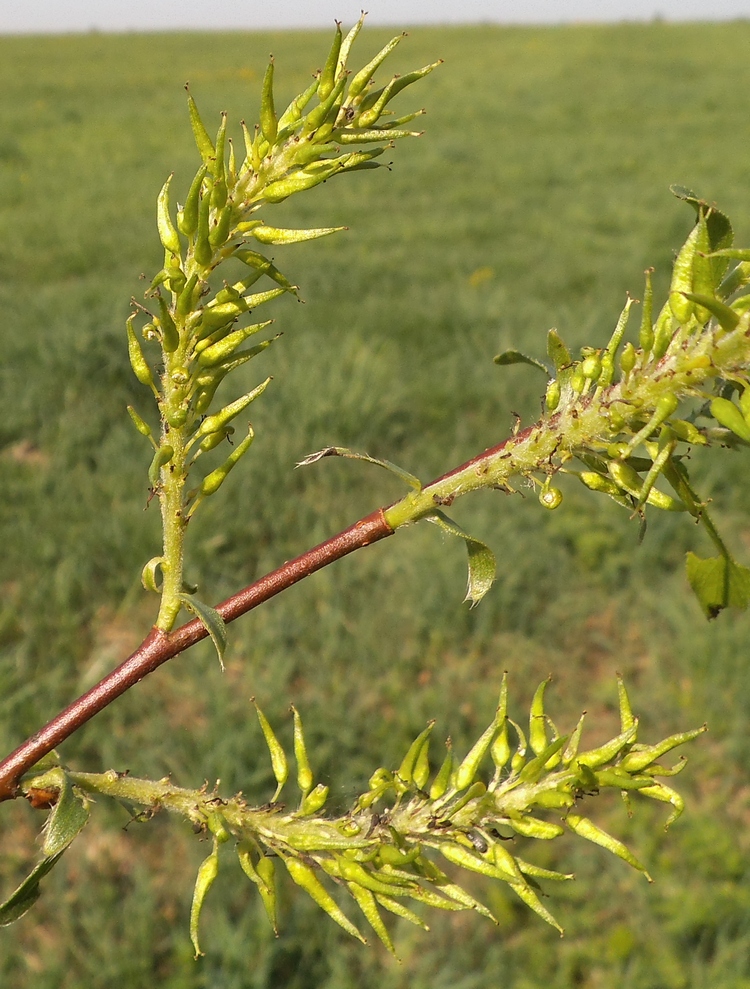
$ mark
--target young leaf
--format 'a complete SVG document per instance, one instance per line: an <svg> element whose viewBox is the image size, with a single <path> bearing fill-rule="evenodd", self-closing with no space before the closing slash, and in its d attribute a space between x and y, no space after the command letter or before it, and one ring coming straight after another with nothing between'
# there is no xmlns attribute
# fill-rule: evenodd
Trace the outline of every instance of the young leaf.
<svg viewBox="0 0 750 989"><path fill-rule="evenodd" d="M0 904L0 926L7 926L19 919L32 907L41 893L40 886L41 879L52 869L63 853L62 850L56 854L46 858L36 866L31 873L19 886L4 903Z"/></svg>
<svg viewBox="0 0 750 989"><path fill-rule="evenodd" d="M54 776L56 784L60 786L59 797L48 818L43 831L44 839L42 849L46 857L54 857L66 849L88 822L89 812L83 800L75 794L69 777L61 770L52 770L49 776Z"/></svg>
<svg viewBox="0 0 750 989"><path fill-rule="evenodd" d="M494 357L494 363L501 366L505 366L523 363L536 367L543 371L549 377L553 377L547 364L534 358L524 354L516 350L510 349Z"/></svg>
<svg viewBox="0 0 750 989"><path fill-rule="evenodd" d="M195 614L207 630L216 650L222 670L224 670L224 664L223 659L227 641L226 624L218 611L199 600L195 596L183 593L179 595L180 600L187 609Z"/></svg>
<svg viewBox="0 0 750 989"><path fill-rule="evenodd" d="M740 565L730 558L725 556L703 559L689 551L686 561L687 578L707 618L714 619L725 607L734 607L744 610L750 601L750 569Z"/></svg>
<svg viewBox="0 0 750 989"><path fill-rule="evenodd" d="M326 457L337 456L350 459L362 460L380 467L394 474L418 492L422 490L422 485L418 478L389 461L371 457L367 454L358 453L342 447L329 447L308 456L296 464L296 468L307 466L317 462Z"/></svg>
<svg viewBox="0 0 750 989"><path fill-rule="evenodd" d="M441 512L435 511L424 517L426 520L437 525L445 531L464 540L468 555L468 583L465 601L470 601L472 607L476 606L489 590L496 576L496 560L493 552L487 545L469 535L454 522Z"/></svg>

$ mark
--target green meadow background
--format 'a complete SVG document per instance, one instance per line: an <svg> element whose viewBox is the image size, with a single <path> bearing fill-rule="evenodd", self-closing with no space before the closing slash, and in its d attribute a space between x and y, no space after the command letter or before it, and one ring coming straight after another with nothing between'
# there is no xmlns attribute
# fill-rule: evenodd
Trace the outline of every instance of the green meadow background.
<svg viewBox="0 0 750 989"><path fill-rule="evenodd" d="M478 880L472 888L497 912L499 928L473 914L430 915L430 934L397 922L393 932L401 963L351 940L289 883L280 883L282 934L273 938L252 888L228 854L201 920L206 957L194 963L187 930L192 883L206 848L180 821L129 822L125 809L98 801L91 824L45 882L43 899L21 922L0 932L0 984L11 989L209 989L484 989L744 989L750 988L750 685L747 614L706 623L683 578L684 552L709 548L689 519L652 516L644 544L621 508L570 483L558 511L545 513L535 498L484 493L453 506L454 517L499 554L499 581L479 608L467 610L463 548L428 525L408 530L316 575L233 626L226 674L202 645L158 671L60 748L75 768L127 770L195 787L205 780L263 803L272 793L270 764L248 699L254 694L285 740L291 739L290 702L303 712L313 761L341 810L377 765L393 766L430 717L462 752L491 719L502 670L508 669L517 720L522 720L536 684L550 673L549 713L565 729L587 709L591 745L617 731L615 670L624 673L647 740L708 721L711 731L691 747L689 769L676 781L689 809L667 836L664 807L637 804L631 820L616 795L588 801L585 812L632 845L655 878L653 886L618 860L572 836L519 849L525 858L578 875L546 900L567 931L562 940L506 890ZM517 412L526 423L538 415L542 381L531 367L494 367L492 356L512 344L540 356L553 324L572 345L604 345L629 291L640 296L644 268L653 264L660 298L693 213L668 194L669 183L687 184L731 214L740 244L750 244L750 24L418 29L396 50L392 72L444 58L445 66L399 98L402 108L426 105L425 135L392 151L393 168L339 178L274 210L277 225L349 225L348 233L275 252L276 262L301 287L306 303L274 302L281 339L249 368L237 389L273 374L273 385L252 410L257 439L249 457L191 526L189 568L208 600L218 599L400 494L396 480L366 464L331 460L294 472L301 457L333 442L392 459L427 480L506 436ZM0 745L6 752L124 657L147 631L156 611L138 579L143 562L158 551L158 512L146 507L149 448L127 420L127 403L150 415L148 396L129 371L123 319L161 261L154 220L156 193L169 172L180 199L197 165L182 88L187 79L207 121L253 119L268 52L276 57L279 105L300 90L326 56L328 34L290 33L0 38ZM692 465L741 561L750 560L747 457L723 451L697 451ZM36 855L42 815L19 802L0 806L0 890L12 890ZM366 28L355 50L362 64L389 36Z"/></svg>

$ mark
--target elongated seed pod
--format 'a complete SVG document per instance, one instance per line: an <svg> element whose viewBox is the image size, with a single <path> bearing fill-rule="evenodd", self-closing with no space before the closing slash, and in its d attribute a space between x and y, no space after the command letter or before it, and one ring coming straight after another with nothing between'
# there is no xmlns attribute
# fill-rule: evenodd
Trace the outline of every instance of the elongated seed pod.
<svg viewBox="0 0 750 989"><path fill-rule="evenodd" d="M198 870L191 908L190 919L190 935L194 950L196 959L203 954L199 947L198 927L201 910L206 896L218 873L219 867L217 845L215 840L212 853L203 861Z"/></svg>
<svg viewBox="0 0 750 989"><path fill-rule="evenodd" d="M695 310L694 303L685 297L684 293L693 291L693 268L699 234L699 225L697 222L680 250L675 260L669 294L669 305L674 316L682 326L687 324Z"/></svg>
<svg viewBox="0 0 750 989"><path fill-rule="evenodd" d="M544 821L540 820L529 815L519 815L518 817L509 817L509 824L517 833L525 837L529 837L544 840L551 840L558 837L564 833L564 828L561 826L552 822Z"/></svg>
<svg viewBox="0 0 750 989"><path fill-rule="evenodd" d="M193 310L194 294L198 281L198 277L197 273L193 273L187 281L183 289L178 296L176 305L176 309L179 314L183 316L187 315Z"/></svg>
<svg viewBox="0 0 750 989"><path fill-rule="evenodd" d="M366 66L354 75L349 85L346 101L346 105L348 105L359 96L363 93L366 87L376 70L406 35L402 34L391 39Z"/></svg>
<svg viewBox="0 0 750 989"><path fill-rule="evenodd" d="M126 322L128 345L128 350L131 367L138 381L156 391L151 370L146 360L134 330L133 323L136 315L132 315Z"/></svg>
<svg viewBox="0 0 750 989"><path fill-rule="evenodd" d="M298 121L302 118L302 114L305 108L316 93L320 82L316 78L308 87L291 102L279 119L278 124L279 135L284 130L291 130Z"/></svg>
<svg viewBox="0 0 750 989"><path fill-rule="evenodd" d="M429 738L436 721L432 720L427 726L417 737L412 743L404 757L397 773L398 777L406 784L412 783L414 770L423 747L428 744Z"/></svg>
<svg viewBox="0 0 750 989"><path fill-rule="evenodd" d="M152 431L148 424L143 420L132 406L128 405L127 410L133 423L140 434L148 438L153 439Z"/></svg>
<svg viewBox="0 0 750 989"><path fill-rule="evenodd" d="M334 86L335 79L338 74L338 63L342 40L341 22L336 22L336 29L332 45L318 83L317 92L318 97L322 102L328 97Z"/></svg>
<svg viewBox="0 0 750 989"><path fill-rule="evenodd" d="M448 788L453 770L453 755L449 738L446 742L447 750L445 758L432 783L429 792L430 800L436 800L443 796Z"/></svg>
<svg viewBox="0 0 750 989"><path fill-rule="evenodd" d="M260 125L263 136L270 146L274 143L278 132L278 122L274 106L273 87L274 63L271 59L266 70L262 86L260 112Z"/></svg>
<svg viewBox="0 0 750 989"><path fill-rule="evenodd" d="M277 790L271 802L275 802L288 777L288 763L283 749L265 716L253 698L251 702L255 704L258 719L270 754L273 772L277 782Z"/></svg>
<svg viewBox="0 0 750 989"><path fill-rule="evenodd" d="M673 735L652 746L645 746L636 751L632 751L625 755L620 764L621 768L628 773L640 772L653 763L672 749L693 739L707 730L706 724L697 729Z"/></svg>
<svg viewBox="0 0 750 989"><path fill-rule="evenodd" d="M635 719L632 725L613 739L599 747L577 755L577 763L595 769L608 763L628 745L635 740L637 733L637 722Z"/></svg>
<svg viewBox="0 0 750 989"><path fill-rule="evenodd" d="M750 427L741 410L730 400L719 397L712 399L710 407L711 414L719 424L730 430L745 442L750 443Z"/></svg>
<svg viewBox="0 0 750 989"><path fill-rule="evenodd" d="M209 231L209 244L215 249L225 243L229 236L232 214L232 206L227 203L221 210L219 217L215 225Z"/></svg>
<svg viewBox="0 0 750 989"><path fill-rule="evenodd" d="M192 96L188 92L188 102L189 114L191 125L198 150L207 166L211 166L215 157L215 148L198 112L197 106Z"/></svg>
<svg viewBox="0 0 750 989"><path fill-rule="evenodd" d="M653 269L651 267L645 271L645 284L642 317L639 332L639 344L644 353L646 358L650 352L654 342L654 329L652 324L653 314L653 292L652 277Z"/></svg>
<svg viewBox="0 0 750 989"><path fill-rule="evenodd" d="M163 186L157 198L157 226L160 239L166 251L179 256L181 251L181 247L178 233L172 222L170 214L169 189L173 175L171 173Z"/></svg>
<svg viewBox="0 0 750 989"><path fill-rule="evenodd" d="M177 225L181 233L188 237L192 237L196 232L198 225L198 213L201 187L207 171L207 165L203 164L197 172L192 182L184 205L177 215Z"/></svg>
<svg viewBox="0 0 750 989"><path fill-rule="evenodd" d="M196 262L203 267L206 267L211 261L213 254L209 239L209 222L211 203L209 195L204 194L199 206L198 225L195 237L194 256Z"/></svg>
<svg viewBox="0 0 750 989"><path fill-rule="evenodd" d="M166 444L159 447L155 453L148 471L148 477L151 487L156 487L159 481L159 476L161 468L165 466L172 460L174 453L173 446Z"/></svg>
<svg viewBox="0 0 750 989"><path fill-rule="evenodd" d="M292 706L294 725L294 750L297 767L297 780L299 788L304 798L313 786L313 774L309 763L301 718L296 708Z"/></svg>
<svg viewBox="0 0 750 989"><path fill-rule="evenodd" d="M418 70L398 76L391 80L385 88L382 95L372 107L361 114L358 120L358 124L365 128L372 126L380 117L388 103L406 87L423 78L441 64L443 60L439 60L434 63L425 66Z"/></svg>
<svg viewBox="0 0 750 989"><path fill-rule="evenodd" d="M248 434L234 450L223 464L208 474L204 479L201 486L201 494L205 496L209 496L215 493L223 483L230 472L243 455L247 452L254 439L254 432L250 427Z"/></svg>
<svg viewBox="0 0 750 989"><path fill-rule="evenodd" d="M578 835L603 847L619 857L636 869L644 874L649 882L653 881L644 867L623 843L611 836L606 832L599 828L588 819L577 814L568 814L566 821L568 827Z"/></svg>
<svg viewBox="0 0 750 989"><path fill-rule="evenodd" d="M329 792L329 787L322 784L317 784L304 798L301 803L298 815L303 817L315 814L325 805Z"/></svg>
<svg viewBox="0 0 750 989"><path fill-rule="evenodd" d="M252 229L252 236L261 243L265 245L281 245L299 243L316 239L346 230L346 226L306 229L284 229L268 226L264 224Z"/></svg>
<svg viewBox="0 0 750 989"><path fill-rule="evenodd" d="M163 297L159 294L157 299L160 310L160 322L162 333L162 347L166 353L172 353L179 347L179 334L175 322Z"/></svg>
<svg viewBox="0 0 750 989"><path fill-rule="evenodd" d="M316 903L337 923L351 935L366 945L366 941L359 931L344 914L322 884L312 868L304 862L296 858L286 857L282 860L293 881L307 892Z"/></svg>
<svg viewBox="0 0 750 989"><path fill-rule="evenodd" d="M210 368L227 360L248 337L255 334L267 324L274 321L269 321L265 324L256 324L234 331L218 342L206 348L199 356L199 363L201 367ZM260 353L269 346L278 336L262 342L243 354L247 359Z"/></svg>

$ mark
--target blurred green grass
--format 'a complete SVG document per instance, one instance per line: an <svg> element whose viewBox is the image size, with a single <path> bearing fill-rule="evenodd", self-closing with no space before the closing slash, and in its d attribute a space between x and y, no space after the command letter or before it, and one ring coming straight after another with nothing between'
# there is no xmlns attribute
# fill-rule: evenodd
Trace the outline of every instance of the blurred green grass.
<svg viewBox="0 0 750 989"><path fill-rule="evenodd" d="M588 708L592 743L615 726L615 669L625 674L647 738L710 721L679 784L689 811L665 838L659 809L639 807L630 822L618 801L593 802L590 813L636 847L657 881L653 887L599 850L567 838L526 854L542 864L575 869L579 879L547 901L567 929L563 942L504 892L477 885L501 918L500 931L475 916L431 917L432 934L396 927L401 966L352 942L304 899L283 888L283 936L271 938L249 883L228 865L204 911L208 957L194 964L186 932L190 889L203 850L182 825L160 819L122 831L128 816L105 805L51 877L39 905L17 927L0 931L0 983L13 987L290 987L473 987L658 989L750 987L750 940L747 615L727 615L707 626L685 584L682 561L686 548L706 549L686 520L654 517L641 548L634 525L610 503L570 487L559 511L545 514L534 499L487 495L454 506L458 521L496 548L502 569L496 586L476 611L465 609L462 547L421 526L319 573L233 627L227 673L222 677L209 649L197 648L142 684L62 747L65 760L84 769L115 767L196 786L204 778L267 800L272 776L247 698L253 693L288 739L290 701L302 710L314 762L342 808L377 764L392 765L430 716L460 750L490 718L502 669L508 669L520 718L537 682L551 672L550 713L564 727ZM301 285L306 305L280 300L276 314L284 335L245 379L272 373L276 381L252 412L258 437L249 460L191 528L190 568L214 601L400 493L393 480L362 464L329 461L295 473L293 464L311 451L334 442L390 458L428 479L507 435L515 411L527 421L538 413L540 384L532 369L493 367L491 356L510 344L540 355L551 324L573 345L605 343L628 291L640 295L644 267L654 264L660 294L692 216L666 192L671 181L689 185L733 216L740 244L750 243L747 22L722 25L629 25L548 29L419 29L396 51L395 72L443 57L446 64L401 103L428 106L424 137L395 149L393 171L352 175L276 210L279 224L348 224L347 234L277 254L278 265ZM188 79L206 120L254 118L267 53L275 53L280 103L300 89L325 56L325 34L280 33L0 38L0 463L0 647L0 748L7 751L134 647L153 619L153 604L139 587L140 567L158 549L158 513L145 509L148 451L127 420L125 405L148 406L127 365L123 326L129 300L161 262L154 226L155 195L170 170L183 194L196 165L181 86ZM750 548L746 460L714 450L694 457L695 468L744 561ZM9 890L33 856L39 820L27 807L2 805L0 881ZM388 36L366 29L359 45L363 62Z"/></svg>

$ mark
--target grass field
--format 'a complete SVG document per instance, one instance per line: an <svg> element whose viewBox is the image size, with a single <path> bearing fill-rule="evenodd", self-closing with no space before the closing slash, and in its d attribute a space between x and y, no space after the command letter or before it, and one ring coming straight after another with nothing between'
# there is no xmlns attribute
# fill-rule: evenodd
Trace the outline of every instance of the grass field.
<svg viewBox="0 0 750 989"><path fill-rule="evenodd" d="M750 989L750 678L747 665L749 615L726 615L707 625L683 578L683 553L707 549L699 532L684 519L655 517L640 548L635 525L614 505L568 485L561 509L546 514L532 497L478 496L454 507L456 520L497 550L499 581L477 610L463 606L464 551L424 525L322 571L233 627L226 674L200 646L141 684L64 746L62 755L75 768L116 768L194 786L208 778L261 802L270 796L271 773L248 700L253 693L275 724L290 728L289 702L305 716L313 760L342 807L377 765L391 765L430 716L461 750L489 721L503 668L520 718L537 683L552 672L551 714L563 728L588 709L592 744L616 726L616 669L625 675L647 736L710 723L678 784L689 810L666 836L663 809L639 806L630 821L618 800L597 800L587 812L636 848L656 880L653 886L603 851L567 837L533 852L538 864L575 871L578 878L547 901L567 930L564 941L503 891L476 884L501 919L499 930L475 915L431 916L431 934L395 927L401 963L352 941L303 898L282 887L282 937L271 937L254 891L236 868L223 871L204 912L206 958L193 963L186 923L195 871L206 850L185 827L162 819L136 826L121 807L97 806L94 822L49 878L42 901L16 927L0 930L0 984L11 989L200 989L443 989L573 989ZM218 500L191 527L190 569L212 601L399 495L395 481L367 465L334 461L292 471L303 455L333 442L388 457L427 480L506 436L516 411L528 422L539 413L539 379L530 367L496 368L491 357L510 344L540 356L552 324L573 344L605 344L628 292L640 296L644 268L653 264L659 297L693 216L666 191L672 181L690 186L733 216L739 244L750 245L750 131L747 111L749 22L720 25L631 25L545 29L419 29L396 51L395 72L444 57L445 65L412 91L411 102L428 107L424 137L396 148L393 169L344 177L278 209L274 223L350 226L346 234L279 252L276 261L302 288L305 306L281 299L276 314L283 337L245 379L274 374L273 386L254 409L255 447ZM182 196L196 165L182 87L187 79L205 117L254 120L265 59L274 51L282 104L322 61L329 39L319 33L0 38L0 533L0 750L7 751L136 646L154 618L154 604L139 587L140 568L158 549L157 511L145 511L148 449L129 424L125 405L148 406L129 369L124 338L128 302L161 263L154 221L155 194L170 171ZM695 456L695 469L743 563L750 555L747 458L716 450ZM10 890L35 854L39 816L24 805L0 807L0 890ZM387 37L366 29L359 44L363 62Z"/></svg>

